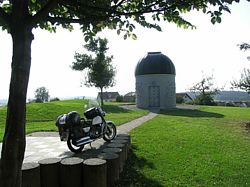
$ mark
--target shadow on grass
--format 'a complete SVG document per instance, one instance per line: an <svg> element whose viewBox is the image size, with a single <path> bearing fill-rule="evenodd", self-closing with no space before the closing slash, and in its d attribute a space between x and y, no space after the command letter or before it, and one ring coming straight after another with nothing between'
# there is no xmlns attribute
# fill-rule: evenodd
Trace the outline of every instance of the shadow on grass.
<svg viewBox="0 0 250 187"><path fill-rule="evenodd" d="M134 152L135 149L136 151L136 147L132 145L132 146L128 155L128 158L124 167L124 169L120 177L120 179L117 185L115 186L120 187L133 187L137 186L139 187L143 186L158 187L164 187L159 182L153 179L148 178L142 173L143 168L146 168L155 169L154 163L148 161L144 158L142 157L138 157Z"/></svg>
<svg viewBox="0 0 250 187"><path fill-rule="evenodd" d="M222 118L225 116L223 115L218 113L210 112L201 111L196 109L193 110L189 109L171 109L167 110L164 110L160 111L160 114L167 115L175 116L192 117L205 117L218 118Z"/></svg>

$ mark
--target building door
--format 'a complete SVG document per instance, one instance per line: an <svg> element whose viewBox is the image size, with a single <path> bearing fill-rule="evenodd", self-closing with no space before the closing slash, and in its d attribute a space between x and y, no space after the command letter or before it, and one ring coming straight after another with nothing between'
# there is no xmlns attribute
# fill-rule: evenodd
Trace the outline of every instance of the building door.
<svg viewBox="0 0 250 187"><path fill-rule="evenodd" d="M160 87L158 86L149 86L149 107L160 107Z"/></svg>

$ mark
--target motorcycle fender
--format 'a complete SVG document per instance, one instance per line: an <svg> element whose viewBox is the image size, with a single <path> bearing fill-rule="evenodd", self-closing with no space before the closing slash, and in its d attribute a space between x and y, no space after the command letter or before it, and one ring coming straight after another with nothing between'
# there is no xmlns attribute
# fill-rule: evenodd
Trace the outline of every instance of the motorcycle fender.
<svg viewBox="0 0 250 187"><path fill-rule="evenodd" d="M113 121L106 121L107 124L111 123L114 124Z"/></svg>
<svg viewBox="0 0 250 187"><path fill-rule="evenodd" d="M68 141L69 135L69 131L64 131L60 133L60 137L61 141Z"/></svg>

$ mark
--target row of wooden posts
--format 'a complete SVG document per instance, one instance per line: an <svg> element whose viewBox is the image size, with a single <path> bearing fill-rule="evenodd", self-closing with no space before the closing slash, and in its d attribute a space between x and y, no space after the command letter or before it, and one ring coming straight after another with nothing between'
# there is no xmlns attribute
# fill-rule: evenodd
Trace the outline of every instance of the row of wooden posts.
<svg viewBox="0 0 250 187"><path fill-rule="evenodd" d="M116 138L112 142L107 144L106 148L102 149L102 152L93 158L89 158L85 160L81 158L77 157L71 157L62 159L58 158L50 158L41 160L37 163L24 163L22 169L22 187L112 187L116 185L120 178L120 175L123 170L124 165L128 155L130 143L130 136L126 134L118 134Z"/></svg>

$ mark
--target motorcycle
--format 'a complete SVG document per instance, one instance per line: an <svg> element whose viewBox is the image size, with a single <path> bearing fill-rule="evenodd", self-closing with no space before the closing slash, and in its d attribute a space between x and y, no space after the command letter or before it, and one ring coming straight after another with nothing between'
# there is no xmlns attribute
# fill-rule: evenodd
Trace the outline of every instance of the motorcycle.
<svg viewBox="0 0 250 187"><path fill-rule="evenodd" d="M67 145L69 150L75 153L80 153L83 149L85 145L92 142L97 139L103 138L105 141L109 142L115 138L117 132L115 124L111 121L106 121L104 117L105 113L100 106L96 106L90 108L84 112L85 118L81 118L79 113L75 111L72 111L67 114L63 114L59 116L56 121L56 125L58 129L61 141L67 141Z"/></svg>

